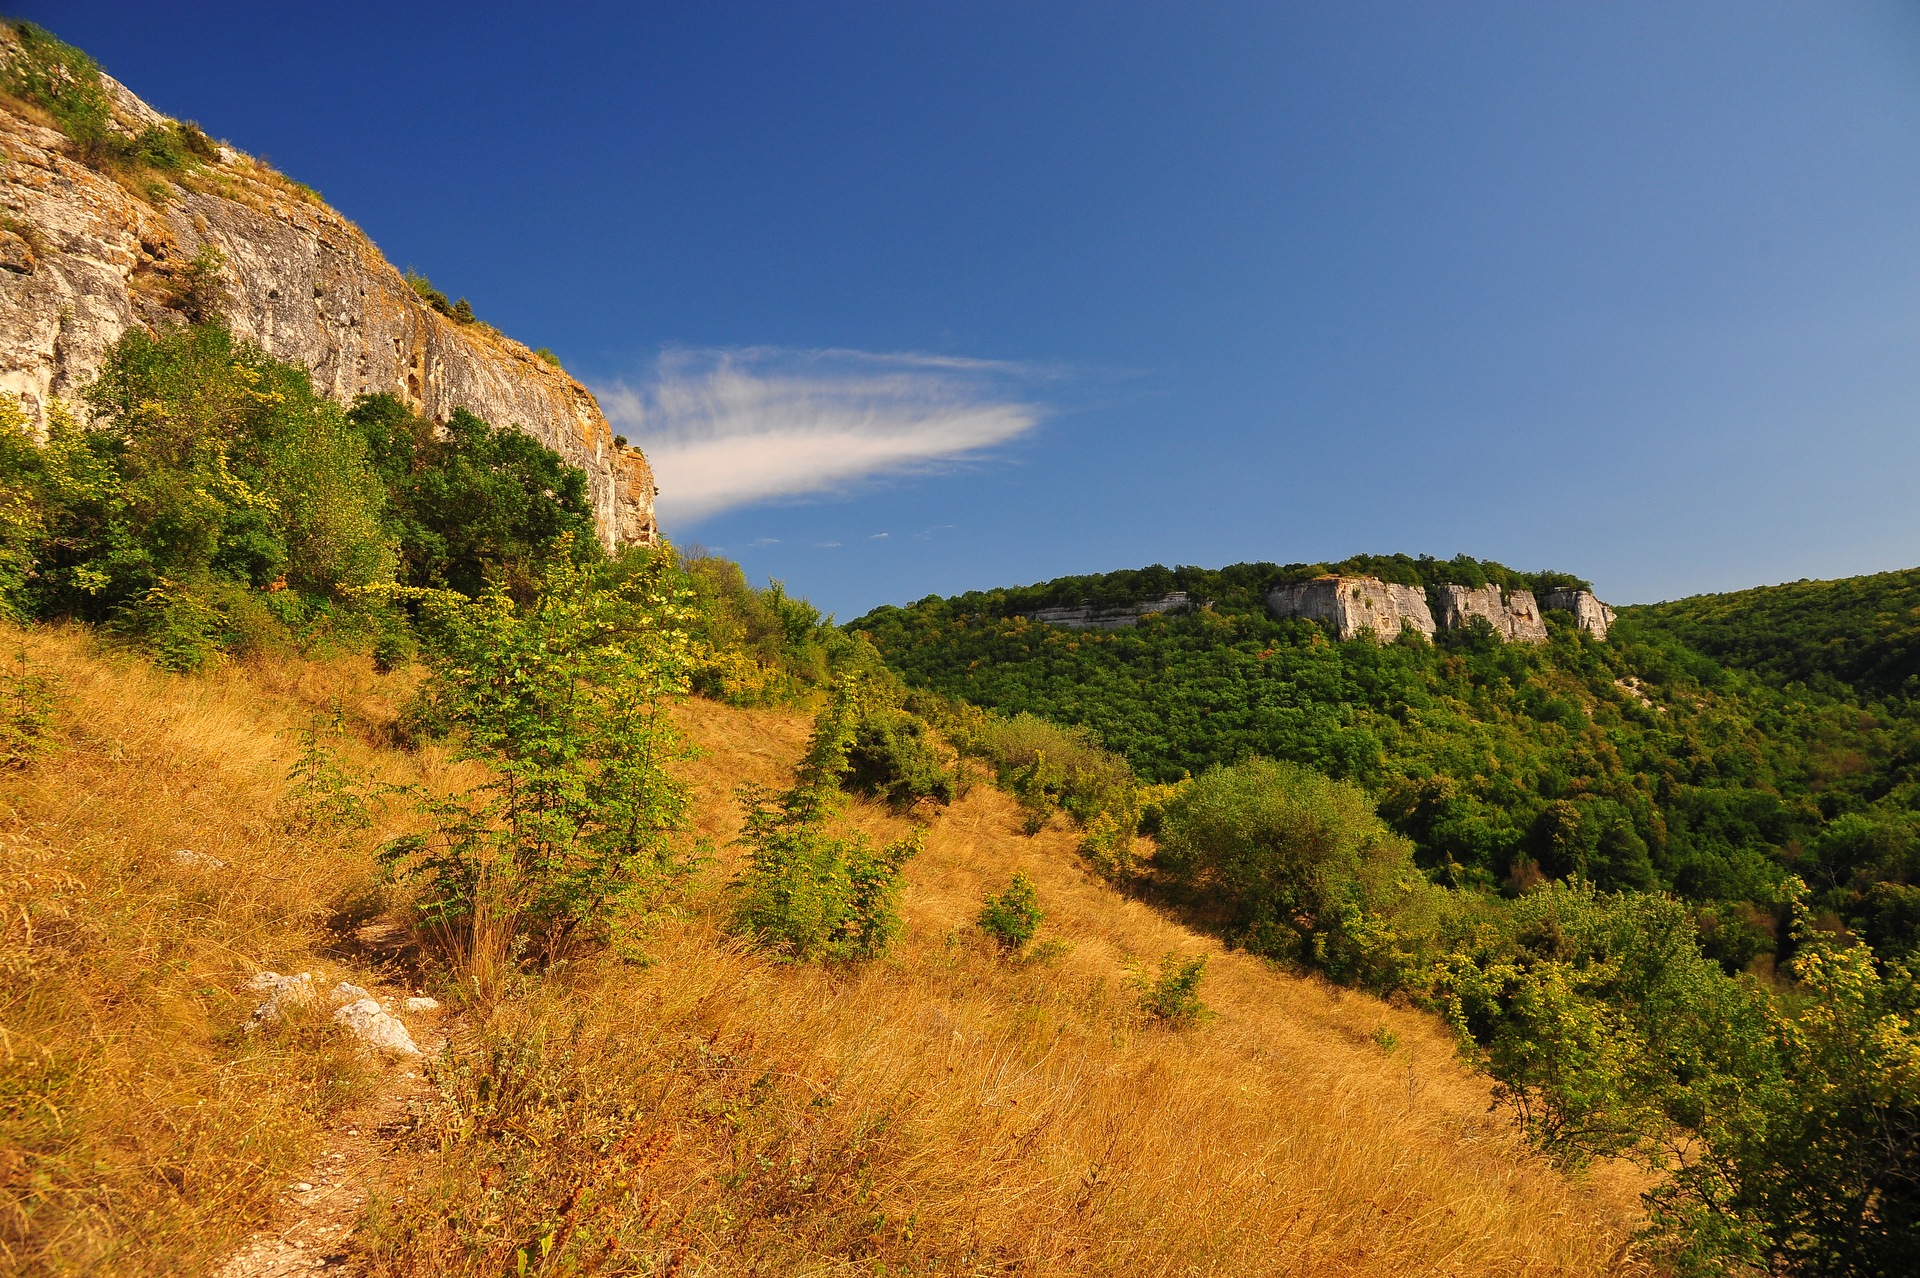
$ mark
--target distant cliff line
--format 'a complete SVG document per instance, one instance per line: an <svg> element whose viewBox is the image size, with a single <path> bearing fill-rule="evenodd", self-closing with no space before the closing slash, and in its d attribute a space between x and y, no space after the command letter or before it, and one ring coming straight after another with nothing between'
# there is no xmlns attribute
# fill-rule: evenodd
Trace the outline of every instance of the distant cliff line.
<svg viewBox="0 0 1920 1278"><path fill-rule="evenodd" d="M1365 637L1388 643L1409 629L1431 640L1440 629L1465 629L1482 620L1503 640L1542 644L1549 638L1542 610L1566 611L1577 627L1604 641L1615 614L1588 590L1560 587L1539 594L1522 589L1442 583L1431 588L1435 603L1429 604L1429 588L1363 576L1330 574L1275 588L1266 597L1267 610L1276 618L1298 617L1327 624L1342 641ZM1053 606L1024 614L1033 621L1072 628L1118 629L1136 625L1146 616L1190 611L1197 606L1188 592L1178 591L1132 604Z"/></svg>
<svg viewBox="0 0 1920 1278"><path fill-rule="evenodd" d="M217 250L226 286L219 311L235 335L310 371L317 390L344 404L365 393L389 392L437 422L463 408L495 425L523 430L585 473L598 532L608 548L656 541L654 477L643 454L616 438L592 393L554 364L453 307L439 308L388 262L367 236L309 189L159 113L72 50L0 24L0 163L0 391L14 395L37 423L55 398L73 402L126 330L198 319L190 285L195 259ZM148 143L185 142L171 151Z"/></svg>

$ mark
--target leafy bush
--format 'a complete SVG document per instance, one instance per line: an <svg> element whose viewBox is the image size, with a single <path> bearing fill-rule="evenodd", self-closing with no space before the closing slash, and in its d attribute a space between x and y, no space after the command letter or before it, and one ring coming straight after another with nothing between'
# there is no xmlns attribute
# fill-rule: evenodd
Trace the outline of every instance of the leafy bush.
<svg viewBox="0 0 1920 1278"><path fill-rule="evenodd" d="M1679 1116L1695 1139L1672 1176L1651 1195L1654 1233L1664 1240L1676 1273L1717 1274L1739 1269L1756 1274L1842 1275L1911 1273L1920 1262L1920 982L1907 962L1876 964L1869 950L1818 928L1804 905L1796 905L1794 970L1806 997L1797 1014L1778 1004L1766 1009L1767 1024L1757 1040L1767 1069L1742 1076L1737 1094ZM1716 1009L1707 1006L1687 1032L1730 1047L1746 1042L1750 1024L1708 1021Z"/></svg>
<svg viewBox="0 0 1920 1278"><path fill-rule="evenodd" d="M476 598L496 584L523 603L536 595L545 574L558 562L589 563L601 556L583 474L529 435L517 430L496 428L462 408L441 428L414 412L393 394L362 395L348 413L388 494L388 523L398 543L401 581L412 586L453 590Z"/></svg>
<svg viewBox="0 0 1920 1278"><path fill-rule="evenodd" d="M424 691L431 717L459 732L458 757L483 761L492 774L485 783L463 794L424 803L433 828L388 843L382 858L396 878L419 885L424 920L465 946L481 985L519 945L551 961L576 940L603 940L647 914L690 867L675 842L685 820L687 792L669 769L685 753L666 707L686 691L687 602L667 551L641 555L639 565L607 587L588 569L556 564L540 597L523 606L498 589L474 601L447 591L422 598L431 679Z"/></svg>
<svg viewBox="0 0 1920 1278"><path fill-rule="evenodd" d="M1203 954L1184 961L1170 951L1162 960L1157 974L1149 978L1143 968L1133 972L1129 979L1137 992L1142 1010L1156 1020L1173 1027L1190 1026L1209 1014L1198 993L1208 958Z"/></svg>
<svg viewBox="0 0 1920 1278"><path fill-rule="evenodd" d="M1007 888L997 896L989 893L976 919L977 925L996 940L1003 950L1017 954L1024 950L1032 940L1045 916L1039 905L1037 891L1031 879L1023 873L1016 873Z"/></svg>
<svg viewBox="0 0 1920 1278"><path fill-rule="evenodd" d="M849 790L884 800L897 810L904 810L923 798L945 804L955 799L956 777L941 762L925 722L908 711L868 698L857 716L843 785Z"/></svg>
<svg viewBox="0 0 1920 1278"><path fill-rule="evenodd" d="M14 615L104 621L148 644L171 669L195 669L219 651L258 649L294 633L360 633L378 624L361 588L391 580L394 564L379 485L368 468L363 443L335 406L315 393L307 374L234 339L221 324L147 332L136 327L121 339L84 395L92 420L85 427L55 404L44 444L32 441L16 405L9 405L0 435L0 585Z"/></svg>
<svg viewBox="0 0 1920 1278"><path fill-rule="evenodd" d="M0 767L23 768L38 759L46 749L46 737L54 706L54 689L50 680L32 669L24 649L19 651L12 669L0 674Z"/></svg>
<svg viewBox="0 0 1920 1278"><path fill-rule="evenodd" d="M732 926L759 946L794 961L866 959L883 953L899 930L897 907L904 863L919 851L925 833L921 829L881 849L856 832L832 836L825 827L840 806L839 791L854 737L857 714L857 687L848 681L837 686L830 702L817 718L811 741L791 789L777 794L758 786L741 787L738 798L747 812L740 843L749 849L748 866L728 885L734 896Z"/></svg>
<svg viewBox="0 0 1920 1278"><path fill-rule="evenodd" d="M202 324L222 318L229 291L225 270L227 257L215 244L207 243L200 248L176 281L177 290L171 304L193 323Z"/></svg>
<svg viewBox="0 0 1920 1278"><path fill-rule="evenodd" d="M1229 926L1238 941L1254 952L1320 967L1336 976L1384 982L1394 978L1408 947L1428 940L1423 913L1432 891L1413 863L1410 843L1384 827L1363 791L1293 765L1258 760L1202 774L1166 806L1155 864L1173 884L1230 912Z"/></svg>
<svg viewBox="0 0 1920 1278"><path fill-rule="evenodd" d="M806 601L789 596L780 582L772 581L763 589L750 586L738 564L695 548L681 558L695 593L699 616L698 633L704 644L707 658L695 676L695 689L704 695L738 705L763 705L789 700L809 689L824 685L836 668L879 666L876 659L860 660L858 641L841 634Z"/></svg>
<svg viewBox="0 0 1920 1278"><path fill-rule="evenodd" d="M1134 844L1143 814L1155 793L1139 784L1127 762L1103 748L1084 729L1064 728L1032 715L1003 716L933 694L916 692L907 695L906 706L926 718L964 755L982 759L992 767L1000 784L1020 802L1028 834L1037 834L1059 810L1083 830L1082 851L1102 872L1121 879L1132 873Z"/></svg>
<svg viewBox="0 0 1920 1278"><path fill-rule="evenodd" d="M1503 1101L1512 1106L1537 1141L1570 1164L1624 1153L1661 1161L1667 1135L1680 1126L1695 1126L1768 1076L1765 1000L1752 986L1729 977L1701 952L1688 909L1670 897L1636 893L1606 895L1587 885L1553 885L1528 893L1476 929L1440 961L1429 990L1467 1037L1480 1046Z"/></svg>

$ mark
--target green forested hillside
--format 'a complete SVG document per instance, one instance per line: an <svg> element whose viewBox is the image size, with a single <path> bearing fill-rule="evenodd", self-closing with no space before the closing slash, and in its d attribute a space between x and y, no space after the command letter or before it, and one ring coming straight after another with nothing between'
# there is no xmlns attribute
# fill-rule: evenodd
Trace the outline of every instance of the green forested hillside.
<svg viewBox="0 0 1920 1278"><path fill-rule="evenodd" d="M1442 633L1437 642L1335 642L1317 623L1269 618L1261 601L1270 585L1324 571L1326 566L1251 564L1216 571L1156 568L879 609L853 623L908 680L990 708L1087 726L1149 779L1166 780L1256 755L1301 763L1365 786L1437 880L1487 886L1578 874L1604 888L1666 887L1700 903L1709 946L1732 967L1775 946L1785 877L1803 876L1820 900L1887 953L1904 952L1920 939L1914 767L1920 720L1899 690L1918 573L1798 585L1626 610L1606 643L1596 641L1549 612L1549 645L1508 645L1483 632ZM1132 600L1184 588L1211 607L1108 632L1048 627L1020 615L1043 604ZM1429 585L1448 580L1536 587L1575 581L1563 574L1521 574L1494 564L1395 557L1358 558L1335 567Z"/></svg>
<svg viewBox="0 0 1920 1278"><path fill-rule="evenodd" d="M1797 681L1844 696L1881 697L1915 694L1920 667L1920 568L1831 581L1803 581L1724 594L1697 596L1633 610L1661 631L1729 666L1752 670L1777 683Z"/></svg>

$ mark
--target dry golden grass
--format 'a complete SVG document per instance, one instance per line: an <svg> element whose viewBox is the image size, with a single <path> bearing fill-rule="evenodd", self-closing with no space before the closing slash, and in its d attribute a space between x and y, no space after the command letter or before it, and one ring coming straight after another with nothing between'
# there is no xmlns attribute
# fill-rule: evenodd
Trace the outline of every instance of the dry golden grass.
<svg viewBox="0 0 1920 1278"><path fill-rule="evenodd" d="M602 967L498 1008L464 1038L423 1131L423 1154L389 1188L407 1204L377 1213L377 1247L390 1273L511 1273L520 1253L590 1270L649 1273L1576 1274L1628 1269L1631 1193L1573 1184L1532 1157L1507 1124L1488 1115L1488 1085L1455 1062L1451 1043L1433 1018L1272 970L1180 927L1083 872L1063 829L1027 839L1008 797L981 785L935 821L927 852L909 867L905 939L886 961L841 971L773 964L720 932L725 857L687 917L658 936L650 968ZM690 769L707 835L728 838L737 818L726 796L738 781L782 782L808 731L802 716L693 703L683 719L707 755ZM1217 1014L1197 1030L1173 1033L1143 1019L1122 979L1127 960L1208 952L1204 997ZM982 897L1019 870L1034 878L1049 916L1042 934L1071 948L1049 963L1009 963L971 927ZM853 818L881 838L898 834L901 821L864 806ZM1374 1036L1383 1027L1399 1038L1390 1055Z"/></svg>
<svg viewBox="0 0 1920 1278"><path fill-rule="evenodd" d="M375 685L363 663L287 666L186 680L157 673L140 660L97 652L84 632L6 629L0 643L9 658L24 645L33 670L52 676L59 696L47 755L26 770L0 774L0 1179L0 1272L199 1272L242 1233L320 1140L328 1116L366 1090L373 1073L316 1011L268 1034L239 1032L259 997L241 988L260 969L347 974L327 923L369 891L372 867L363 851L290 836L279 819L286 772L313 706L296 694L363 693ZM349 744L357 762L404 779L414 762ZM214 861L175 859L181 849Z"/></svg>
<svg viewBox="0 0 1920 1278"><path fill-rule="evenodd" d="M1594 1274L1622 1270L1634 1203L1624 1187L1571 1183L1526 1153L1431 1017L1270 970L1174 923L1083 872L1063 829L1027 838L1007 797L980 785L934 821L926 852L909 866L905 938L884 962L842 970L777 965L723 935L725 849L677 917L650 939L650 966L589 962L469 1013L414 1140L394 1149L362 1240L365 1263L385 1273L503 1273L519 1268L630 1273ZM405 688L355 662L262 664L183 681L92 650L82 634L34 631L25 646L65 687L54 756L1 782L7 924L0 935L5 1269L140 1273L200 1271L266 1216L271 1197L317 1149L331 1117L382 1077L317 1022L262 1036L238 1032L255 999L239 988L257 968L355 972L333 925L370 898L372 830L353 844L292 839L277 815L298 729L335 696L362 733L345 752L386 781L448 782L436 758L377 747ZM694 703L681 719L706 754L688 766L702 834L723 845L738 823L730 791L743 779L782 784L808 733L804 716ZM1216 1016L1177 1033L1141 1018L1121 977L1125 963L1173 951L1211 955L1203 996ZM1061 954L1045 962L1009 962L971 928L982 895L1022 869L1034 878ZM851 819L883 837L903 828L886 811L860 805ZM174 864L175 847L227 861L219 872ZM1382 1026L1399 1038L1391 1055L1372 1036Z"/></svg>

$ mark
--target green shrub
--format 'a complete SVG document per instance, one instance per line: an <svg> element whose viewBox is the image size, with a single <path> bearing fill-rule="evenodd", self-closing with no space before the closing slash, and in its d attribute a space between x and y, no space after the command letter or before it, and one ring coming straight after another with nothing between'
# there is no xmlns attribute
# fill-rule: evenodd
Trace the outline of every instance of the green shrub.
<svg viewBox="0 0 1920 1278"><path fill-rule="evenodd" d="M886 704L873 704L870 698L857 717L843 785L853 792L883 799L896 810L904 810L923 798L945 805L956 797L955 775L942 764L925 722L909 712Z"/></svg>
<svg viewBox="0 0 1920 1278"><path fill-rule="evenodd" d="M409 265L403 273L403 279L417 296L433 310L450 319L455 318L455 308L444 293L434 287L429 279Z"/></svg>
<svg viewBox="0 0 1920 1278"><path fill-rule="evenodd" d="M1020 803L1026 833L1038 834L1059 810L1084 831L1081 849L1102 872L1122 879L1132 872L1134 841L1151 794L1140 785L1126 761L1101 747L1084 728L1064 728L1029 714L1004 716L918 689L905 695L906 707L931 722L963 755L985 760L994 770L998 783Z"/></svg>
<svg viewBox="0 0 1920 1278"><path fill-rule="evenodd" d="M1540 1145L1571 1165L1614 1154L1664 1159L1671 1131L1702 1126L1764 1087L1773 1072L1765 999L1751 984L1729 977L1701 951L1688 909L1671 898L1644 893L1601 894L1588 885L1553 884L1526 894L1469 935L1438 963L1429 991L1464 1035L1479 1047L1502 1101L1511 1106Z"/></svg>
<svg viewBox="0 0 1920 1278"><path fill-rule="evenodd" d="M532 351L535 357L555 368L563 368L560 359L551 349L543 347ZM624 437L618 437L618 442L624 445L625 441Z"/></svg>
<svg viewBox="0 0 1920 1278"><path fill-rule="evenodd" d="M978 926L994 938L1003 950L1016 954L1022 952L1034 937L1044 917L1033 881L1023 873L1016 873L1007 888L997 896L989 893L976 919Z"/></svg>
<svg viewBox="0 0 1920 1278"><path fill-rule="evenodd" d="M1208 958L1203 954L1184 961L1170 951L1162 960L1157 974L1149 978L1143 969L1134 970L1129 980L1136 990L1142 1010L1155 1020L1177 1028L1192 1025L1209 1014L1198 993Z"/></svg>
<svg viewBox="0 0 1920 1278"><path fill-rule="evenodd" d="M207 242L198 250L177 281L173 305L193 323L202 324L222 318L228 298L229 286L226 277L226 256L218 246Z"/></svg>
<svg viewBox="0 0 1920 1278"><path fill-rule="evenodd" d="M497 584L522 603L535 597L546 574L559 562L590 563L602 557L582 472L520 430L496 428L464 409L456 410L443 429L412 411L398 397L386 393L360 396L348 415L387 494L387 524L398 543L400 580L411 586L453 590L475 598Z"/></svg>
<svg viewBox="0 0 1920 1278"><path fill-rule="evenodd" d="M856 832L834 835L825 828L840 806L839 792L856 729L858 688L851 680L838 685L829 704L817 717L813 736L792 788L777 794L759 786L742 786L738 797L747 813L740 842L749 850L748 866L728 886L734 898L732 927L762 948L794 961L867 959L883 953L900 929L897 907L904 863L919 851L925 834L921 829L881 849Z"/></svg>
<svg viewBox="0 0 1920 1278"><path fill-rule="evenodd" d="M1155 865L1179 888L1229 911L1233 938L1256 953L1320 967L1335 976L1389 984L1412 950L1427 944L1432 890L1413 864L1410 843L1385 827L1364 791L1293 765L1254 760L1231 768L1213 768L1189 784L1165 807Z"/></svg>
<svg viewBox="0 0 1920 1278"><path fill-rule="evenodd" d="M47 731L52 719L55 696L51 681L31 668L25 649L18 652L13 668L0 674L0 767L23 768L45 753Z"/></svg>
<svg viewBox="0 0 1920 1278"><path fill-rule="evenodd" d="M737 705L764 705L789 701L827 683L836 669L877 670L879 663L858 639L844 635L807 602L788 595L779 581L758 589L750 585L738 564L695 548L681 557L697 600L697 632L703 643L704 659L695 675L695 688L700 694Z"/></svg>
<svg viewBox="0 0 1920 1278"><path fill-rule="evenodd" d="M450 592L426 594L422 602L430 680L424 691L429 717L458 733L458 757L486 763L491 777L467 793L424 803L433 828L389 843L381 857L396 878L419 886L424 919L451 937L522 945L550 961L577 940L602 941L649 913L691 867L676 842L685 822L687 790L670 769L686 754L665 707L686 691L686 597L668 551L653 552L611 586L561 558L537 599L521 605L498 589L474 601Z"/></svg>
<svg viewBox="0 0 1920 1278"><path fill-rule="evenodd" d="M172 174L183 173L215 155L215 147L196 123L167 120L132 135L116 125L109 96L97 64L87 55L31 22L9 23L14 47L0 65L0 89L44 109L71 140L79 157L93 166L152 170Z"/></svg>
<svg viewBox="0 0 1920 1278"><path fill-rule="evenodd" d="M1920 981L1906 962L1876 963L1871 951L1817 927L1804 904L1796 904L1794 971L1805 995L1797 1013L1779 1005L1765 1009L1766 1022L1755 1035L1749 1019L1728 1022L1712 1004L1693 1008L1694 1023L1680 1025L1681 1033L1736 1050L1752 1036L1766 1067L1742 1070L1736 1092L1678 1114L1692 1140L1667 1144L1683 1152L1673 1175L1650 1196L1654 1234L1664 1242L1673 1271L1691 1276L1732 1272L1837 1275L1912 1273L1920 1261Z"/></svg>

